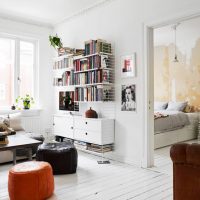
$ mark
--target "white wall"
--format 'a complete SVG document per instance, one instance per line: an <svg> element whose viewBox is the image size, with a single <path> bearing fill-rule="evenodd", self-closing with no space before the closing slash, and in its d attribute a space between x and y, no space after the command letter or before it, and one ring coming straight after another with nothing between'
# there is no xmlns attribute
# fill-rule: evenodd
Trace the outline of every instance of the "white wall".
<svg viewBox="0 0 200 200"><path fill-rule="evenodd" d="M42 125L41 129L43 134L47 128L51 128L52 124L53 104L52 95L53 91L52 80L52 67L51 58L52 60L51 52L52 54L51 50L48 39L49 34L53 31L51 29L39 26L31 25L23 23L12 21L0 18L0 33L2 33L20 36L37 39L39 42L39 70L38 75L39 83L38 88L39 86L39 105L41 108L41 122L40 124Z"/></svg>
<svg viewBox="0 0 200 200"><path fill-rule="evenodd" d="M83 47L84 41L90 39L94 39L101 38L110 41L114 44L115 51L116 81L116 111L115 116L116 122L115 129L116 145L115 158L127 162L141 165L142 157L142 147L143 143L144 127L143 123L144 119L144 108L143 101L144 93L143 89L144 85L143 52L143 23L164 20L175 16L179 16L200 7L200 0L150 0L112 0L101 6L74 18L67 22L57 25L55 31L62 39L65 46L69 46L77 48ZM137 87L137 113L129 112L120 112L121 89L121 85L126 83L135 83ZM120 56L134 53L133 52L137 53L137 78L122 79L120 76Z"/></svg>

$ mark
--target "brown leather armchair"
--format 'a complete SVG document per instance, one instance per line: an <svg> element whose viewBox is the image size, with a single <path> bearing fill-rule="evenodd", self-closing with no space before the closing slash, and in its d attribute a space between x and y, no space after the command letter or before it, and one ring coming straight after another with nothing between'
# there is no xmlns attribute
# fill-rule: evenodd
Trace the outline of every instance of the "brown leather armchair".
<svg viewBox="0 0 200 200"><path fill-rule="evenodd" d="M173 192L174 200L200 200L200 144L187 144L183 143L181 144L176 144L171 147L170 151L170 155L173 162Z"/></svg>

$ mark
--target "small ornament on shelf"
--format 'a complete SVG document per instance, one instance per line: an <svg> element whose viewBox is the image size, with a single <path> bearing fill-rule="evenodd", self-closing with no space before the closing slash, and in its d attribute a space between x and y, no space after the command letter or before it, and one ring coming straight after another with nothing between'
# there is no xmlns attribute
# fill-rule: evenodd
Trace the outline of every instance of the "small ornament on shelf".
<svg viewBox="0 0 200 200"><path fill-rule="evenodd" d="M96 111L94 110L92 110L91 106L90 109L85 112L85 117L88 118L98 118L98 115Z"/></svg>

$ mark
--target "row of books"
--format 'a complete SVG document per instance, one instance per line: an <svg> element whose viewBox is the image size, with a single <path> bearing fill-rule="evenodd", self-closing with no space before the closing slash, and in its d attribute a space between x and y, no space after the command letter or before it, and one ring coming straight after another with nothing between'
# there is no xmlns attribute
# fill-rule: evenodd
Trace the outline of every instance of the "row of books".
<svg viewBox="0 0 200 200"><path fill-rule="evenodd" d="M75 91L75 101L107 101L111 100L112 90L109 86L109 88L104 86L105 87L99 86L92 86L90 87L80 88L76 88Z"/></svg>
<svg viewBox="0 0 200 200"><path fill-rule="evenodd" d="M75 71L82 71L91 69L102 68L107 68L111 67L109 65L110 63L108 55L95 55L87 58L81 59L79 59L74 61L74 67Z"/></svg>
<svg viewBox="0 0 200 200"><path fill-rule="evenodd" d="M85 42L85 55L88 55L102 52L105 53L111 53L111 44L106 42L107 41L99 39L97 40L90 40Z"/></svg>
<svg viewBox="0 0 200 200"><path fill-rule="evenodd" d="M62 60L56 61L54 62L53 69L58 69L69 68L73 67L73 58L71 57L67 58L63 58Z"/></svg>
<svg viewBox="0 0 200 200"><path fill-rule="evenodd" d="M73 69L71 72L67 71L63 73L62 78L54 78L53 83L54 86L63 86L74 85L74 76Z"/></svg>
<svg viewBox="0 0 200 200"><path fill-rule="evenodd" d="M97 69L99 70L91 71L83 73L74 74L74 81L75 85L93 84L98 83L110 83L111 81L111 75L109 70L107 70Z"/></svg>
<svg viewBox="0 0 200 200"><path fill-rule="evenodd" d="M99 153L103 153L108 152L113 150L113 146L112 144L102 145L92 144L80 141L74 141L74 144L78 149L85 150L93 151Z"/></svg>

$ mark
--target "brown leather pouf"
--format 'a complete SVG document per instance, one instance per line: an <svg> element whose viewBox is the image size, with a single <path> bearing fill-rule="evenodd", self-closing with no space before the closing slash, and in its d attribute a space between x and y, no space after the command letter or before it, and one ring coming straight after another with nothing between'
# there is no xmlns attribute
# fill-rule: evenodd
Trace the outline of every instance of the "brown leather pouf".
<svg viewBox="0 0 200 200"><path fill-rule="evenodd" d="M10 200L44 200L52 196L54 189L54 179L51 166L47 162L29 161L31 162L26 162L15 165L9 172L8 187L9 194L10 198Z"/></svg>

